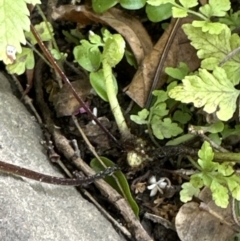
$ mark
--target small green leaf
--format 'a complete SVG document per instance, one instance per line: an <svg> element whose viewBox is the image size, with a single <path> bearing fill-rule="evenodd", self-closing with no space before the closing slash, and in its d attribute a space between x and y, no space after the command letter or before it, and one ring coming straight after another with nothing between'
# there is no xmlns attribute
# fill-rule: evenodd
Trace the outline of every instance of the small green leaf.
<svg viewBox="0 0 240 241"><path fill-rule="evenodd" d="M227 25L222 24L222 23L205 21L198 21L196 20L192 22L192 26L197 28L200 27L202 31L202 32L206 33L204 32L209 32L209 34L214 34L218 35L219 34L223 31L226 26Z"/></svg>
<svg viewBox="0 0 240 241"><path fill-rule="evenodd" d="M220 146L222 142L222 138L220 138L219 134L215 133L216 134L212 133L207 136L211 139L210 140L212 141L216 144Z"/></svg>
<svg viewBox="0 0 240 241"><path fill-rule="evenodd" d="M221 134L223 139L224 139L232 135L240 135L240 125L235 125L234 129L231 129L229 125L225 125L224 129Z"/></svg>
<svg viewBox="0 0 240 241"><path fill-rule="evenodd" d="M195 75L191 76L186 76L183 82L183 86L178 86L169 91L169 96L174 99L180 101L184 103L189 103L193 102L195 107L199 108L204 106L203 110L208 113L212 113L216 111L216 114L219 119L225 121L229 120L233 115L236 109L236 101L239 95L240 91L235 89L233 85L227 77L225 71L221 67L216 67L213 71L213 75L204 69L199 69L199 77Z"/></svg>
<svg viewBox="0 0 240 241"><path fill-rule="evenodd" d="M196 173L198 174L193 174L190 179L191 184L196 188L200 188L199 189L203 187L204 183L203 182L202 175L203 177L202 173Z"/></svg>
<svg viewBox="0 0 240 241"><path fill-rule="evenodd" d="M213 180L211 185L210 188L212 192L212 197L216 204L218 206L222 208L226 208L228 206L229 202L229 200L228 189L215 180Z"/></svg>
<svg viewBox="0 0 240 241"><path fill-rule="evenodd" d="M90 82L92 86L96 92L104 101L108 102L108 98L106 90L105 78L104 77L103 71L101 68L99 71L95 72L91 72L90 75ZM112 77L114 82L115 90L116 95L118 91L118 87L116 79L114 75L112 75Z"/></svg>
<svg viewBox="0 0 240 241"><path fill-rule="evenodd" d="M142 8L143 8L146 3L146 0L119 0L120 5L124 8L127 9L132 10L136 10Z"/></svg>
<svg viewBox="0 0 240 241"><path fill-rule="evenodd" d="M114 6L118 3L118 0L92 0L92 6L94 11L98 13L102 13L106 11Z"/></svg>
<svg viewBox="0 0 240 241"><path fill-rule="evenodd" d="M110 38L112 38L112 35L110 31L105 28L102 28L101 31L103 38L103 42L106 43L106 41Z"/></svg>
<svg viewBox="0 0 240 241"><path fill-rule="evenodd" d="M238 182L236 180L235 181L233 176L235 176L234 174L232 177L227 179L227 184L230 191L231 191L232 193L235 188L240 187ZM238 176L237 178L239 178Z"/></svg>
<svg viewBox="0 0 240 241"><path fill-rule="evenodd" d="M104 49L102 55L104 60L112 67L114 67L120 62L124 55L125 49L125 42L123 38L120 34L115 34L110 38L108 38L104 46Z"/></svg>
<svg viewBox="0 0 240 241"><path fill-rule="evenodd" d="M166 146L174 146L179 145L183 143L187 142L195 138L195 135L193 134L185 134L181 136L171 140L166 143Z"/></svg>
<svg viewBox="0 0 240 241"><path fill-rule="evenodd" d="M176 111L175 111L172 119L175 121L180 122L178 123L184 124L188 123L191 118L191 115L188 113L178 110Z"/></svg>
<svg viewBox="0 0 240 241"><path fill-rule="evenodd" d="M200 191L199 188L196 188L189 182L182 184L182 190L180 192L180 200L185 203L193 199L191 198L194 196L196 196L197 197Z"/></svg>
<svg viewBox="0 0 240 241"><path fill-rule="evenodd" d="M89 48L88 52L88 56L91 66L90 68L92 73L92 71L97 71L100 67L102 59L101 60L102 55L101 55L100 51L97 46L92 46L94 47Z"/></svg>
<svg viewBox="0 0 240 241"><path fill-rule="evenodd" d="M78 63L80 65L88 71L91 72L97 71L99 69L101 62L101 54L98 48L87 41L86 40L82 40L81 43L81 45L77 46L74 48L73 52L75 59Z"/></svg>
<svg viewBox="0 0 240 241"><path fill-rule="evenodd" d="M172 4L168 3L167 4L163 4L158 6L153 6L149 4L147 4L145 9L149 20L153 22L160 22L169 18L172 16Z"/></svg>
<svg viewBox="0 0 240 241"><path fill-rule="evenodd" d="M172 7L172 14L174 18L182 18L187 17L188 13L186 9L181 9L176 7Z"/></svg>
<svg viewBox="0 0 240 241"><path fill-rule="evenodd" d="M168 98L168 96L166 92L162 90L154 90L152 93L153 95L157 97L157 102L156 100L155 104L158 103L166 101Z"/></svg>
<svg viewBox="0 0 240 241"><path fill-rule="evenodd" d="M139 110L138 115L131 115L130 118L131 120L140 125L142 124L146 124L148 123L147 118L149 114L149 111L146 109L144 109L140 111Z"/></svg>
<svg viewBox="0 0 240 241"><path fill-rule="evenodd" d="M234 14L232 9L230 9L230 13L225 15L225 17L221 18L219 18L219 22L226 24L231 30L235 29L236 28L240 25L240 11L234 12Z"/></svg>
<svg viewBox="0 0 240 241"><path fill-rule="evenodd" d="M239 183L238 185L232 192L232 194L233 198L234 198L239 201L240 201L240 188Z"/></svg>
<svg viewBox="0 0 240 241"><path fill-rule="evenodd" d="M210 145L207 141L204 141L204 142L201 148L198 152L198 156L199 156L198 162L201 167L204 171L206 171L210 172L214 170L218 167L218 163L213 163L214 153Z"/></svg>
<svg viewBox="0 0 240 241"><path fill-rule="evenodd" d="M29 69L29 70L34 68L34 64L35 64L33 52L31 49L22 47L22 52L21 54L17 54L16 59L14 63L6 66L7 69L9 73L14 74L20 75L24 73L27 70L25 69Z"/></svg>
<svg viewBox="0 0 240 241"><path fill-rule="evenodd" d="M166 109L167 106L166 103L159 102L159 103L153 105L150 109L151 115L152 117L160 119L168 114L169 110ZM150 120L151 122L153 121L151 120Z"/></svg>
<svg viewBox="0 0 240 241"><path fill-rule="evenodd" d="M114 175L118 182L117 183L113 176L108 176L103 179L122 195L127 201L133 210L136 216L138 217L139 215L139 208L136 202L133 198L130 190L129 185L125 176L121 171L117 171L112 175ZM105 169L99 161L95 158L91 160L90 165L96 172L102 171ZM112 161L107 158L103 157L100 157L103 163L108 167L114 166L115 165ZM117 185L119 184L120 186Z"/></svg>
<svg viewBox="0 0 240 241"><path fill-rule="evenodd" d="M131 51L125 50L125 56L128 63L128 64L132 66L136 69L137 69L137 65L138 67L136 59L134 55Z"/></svg>
<svg viewBox="0 0 240 241"><path fill-rule="evenodd" d="M176 68L170 67L166 67L165 70L166 73L173 78L178 80L182 80L189 72L189 68L186 63L180 62L178 67Z"/></svg>
<svg viewBox="0 0 240 241"><path fill-rule="evenodd" d="M93 44L101 46L103 45L102 40L100 36L91 31L89 33L89 41Z"/></svg>
<svg viewBox="0 0 240 241"><path fill-rule="evenodd" d="M209 4L206 4L199 9L201 13L202 13L209 18L213 16L217 16L220 17L225 16L226 12L230 9L231 5L230 1L228 0L209 0Z"/></svg>
<svg viewBox="0 0 240 241"><path fill-rule="evenodd" d="M218 172L222 174L224 176L229 176L233 174L234 172L234 170L231 164L226 162L224 163L222 163L218 165Z"/></svg>
<svg viewBox="0 0 240 241"><path fill-rule="evenodd" d="M198 5L198 0L179 0L179 1L182 5L183 7L188 9L194 7Z"/></svg>
<svg viewBox="0 0 240 241"><path fill-rule="evenodd" d="M171 119L170 118L166 118L162 120L164 121L159 120L159 119L155 121L156 120L151 121L151 125L153 132L154 136L161 140L165 138L170 138L178 135L184 131L175 123L172 123Z"/></svg>
<svg viewBox="0 0 240 241"><path fill-rule="evenodd" d="M206 127L208 132L213 133L218 133L223 131L224 127L224 126L223 122L219 121L217 122L212 124L207 127Z"/></svg>
<svg viewBox="0 0 240 241"><path fill-rule="evenodd" d="M219 121L210 125L204 126L193 126L193 129L198 132L202 131L204 133L208 132L213 133L218 133L223 131L224 127L224 126L223 122Z"/></svg>
<svg viewBox="0 0 240 241"><path fill-rule="evenodd" d="M51 24L52 23L47 22L48 26L48 29L45 22L41 22L41 23L34 26L36 30L40 36L41 40L44 41L50 41L52 38L51 33L53 33L53 28ZM31 31L27 32L25 32L25 36L28 41L32 43L31 44L35 45L37 42L37 41ZM49 31L50 29L50 33Z"/></svg>
<svg viewBox="0 0 240 241"><path fill-rule="evenodd" d="M51 54L53 55L54 59L59 60L65 60L67 58L67 54L65 53L59 52L58 50L54 49L50 49Z"/></svg>

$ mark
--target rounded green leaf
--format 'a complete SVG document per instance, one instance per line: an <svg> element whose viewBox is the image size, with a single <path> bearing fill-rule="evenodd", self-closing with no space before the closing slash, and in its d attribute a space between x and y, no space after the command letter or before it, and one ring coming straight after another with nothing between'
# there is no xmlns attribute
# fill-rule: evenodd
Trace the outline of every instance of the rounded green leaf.
<svg viewBox="0 0 240 241"><path fill-rule="evenodd" d="M106 11L117 4L119 2L116 0L92 0L92 6L94 11L98 13L102 13Z"/></svg>
<svg viewBox="0 0 240 241"><path fill-rule="evenodd" d="M200 189L193 186L192 183L188 182L187 182L183 184L182 185L182 190L180 192L180 200L185 203L193 199L191 198L194 196L196 196L197 197L200 191Z"/></svg>
<svg viewBox="0 0 240 241"><path fill-rule="evenodd" d="M183 6L183 7L188 9L198 5L198 0L179 0L180 2Z"/></svg>
<svg viewBox="0 0 240 241"><path fill-rule="evenodd" d="M103 54L103 59L112 67L114 67L120 62L124 55L125 49L125 42L123 38L120 34L115 34L110 38L108 38L105 44Z"/></svg>
<svg viewBox="0 0 240 241"><path fill-rule="evenodd" d="M146 12L149 20L151 20L153 22L160 22L169 18L172 16L172 4L166 3L168 4L163 4L159 6L154 6L147 4L146 7Z"/></svg>
<svg viewBox="0 0 240 241"><path fill-rule="evenodd" d="M146 3L146 0L121 0L119 1L122 7L126 9L133 10L134 10L138 9L143 8Z"/></svg>
<svg viewBox="0 0 240 241"><path fill-rule="evenodd" d="M173 7L172 10L172 14L174 18L180 18L187 17L188 13L187 14L187 10L178 8L177 7Z"/></svg>
<svg viewBox="0 0 240 241"><path fill-rule="evenodd" d="M98 70L101 64L101 53L97 47L91 44L87 41L86 40L82 40L81 43L81 45L75 47L73 51L73 52L75 59L78 63L81 66L88 71L91 72Z"/></svg>
<svg viewBox="0 0 240 241"><path fill-rule="evenodd" d="M104 76L103 71L101 68L99 71L95 72L91 72L90 75L90 82L92 86L96 92L104 101L109 102L106 90L105 80ZM118 91L118 87L116 79L114 75L112 75L112 77L114 82L115 90L116 95Z"/></svg>

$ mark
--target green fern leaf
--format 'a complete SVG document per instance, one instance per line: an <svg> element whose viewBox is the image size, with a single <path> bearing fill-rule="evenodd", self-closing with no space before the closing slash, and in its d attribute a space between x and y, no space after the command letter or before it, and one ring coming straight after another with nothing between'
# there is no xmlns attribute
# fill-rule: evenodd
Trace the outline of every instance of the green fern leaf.
<svg viewBox="0 0 240 241"><path fill-rule="evenodd" d="M224 186L220 184L215 180L213 180L211 186L210 184L210 188L212 192L212 197L215 202L217 206L224 208L228 207L229 201L228 189ZM219 198L220 197L222 198Z"/></svg>
<svg viewBox="0 0 240 241"><path fill-rule="evenodd" d="M184 32L187 34L188 38L192 41L191 44L198 50L197 54L199 58L204 60L201 63L201 67L205 69L212 70L217 66L224 60L227 55L240 46L240 37L236 34L231 35L231 30L227 26L223 25L224 27L223 31L219 34L213 34L207 33L202 32L202 29L194 27L190 24L185 24L183 27ZM240 54L236 54L233 58L225 62L222 67L226 71L228 78L234 85L238 84L240 80L239 78L240 64L239 66L240 60Z"/></svg>
<svg viewBox="0 0 240 241"><path fill-rule="evenodd" d="M208 113L212 113L216 111L217 117L221 120L226 121L230 119L233 115L236 109L236 100L239 95L240 91L236 89L228 78L223 68L217 67L213 70L213 75L204 69L199 69L199 76L186 76L183 81L183 85L175 87L169 91L169 96L174 99L175 99L184 103L193 103L196 108L205 107L202 109Z"/></svg>
<svg viewBox="0 0 240 241"><path fill-rule="evenodd" d="M225 16L227 11L230 9L231 5L229 0L210 0L209 3L210 4L206 4L200 8L200 12L202 13L209 18L213 16L217 16L220 17Z"/></svg>
<svg viewBox="0 0 240 241"><path fill-rule="evenodd" d="M152 130L154 135L155 136L159 139L161 140L165 138L170 138L174 136L176 136L183 132L183 131L176 123L172 123L171 119L169 118L165 118L162 120L157 119L159 118L154 118L151 123Z"/></svg>
<svg viewBox="0 0 240 241"><path fill-rule="evenodd" d="M29 32L30 28L29 11L27 7L26 3L36 4L41 2L38 0L20 0L16 1L14 0L10 0L6 1L0 0L0 30L1 34L0 39L0 59L6 64L12 63L14 61L8 56L7 51L8 46L13 46L17 53L21 53L22 49L20 43L25 44L26 42L24 34L24 30Z"/></svg>

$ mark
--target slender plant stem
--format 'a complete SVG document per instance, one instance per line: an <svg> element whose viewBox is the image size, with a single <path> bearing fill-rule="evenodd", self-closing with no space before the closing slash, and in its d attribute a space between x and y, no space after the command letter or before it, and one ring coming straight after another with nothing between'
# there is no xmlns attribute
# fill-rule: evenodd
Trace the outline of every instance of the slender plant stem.
<svg viewBox="0 0 240 241"><path fill-rule="evenodd" d="M124 117L119 104L115 91L115 87L113 81L112 73L112 69L105 59L104 58L102 62L103 66L103 70L104 76L106 83L106 90L108 98L111 108L112 112L114 116L118 127L122 137L125 140L130 138L131 134L127 125Z"/></svg>
<svg viewBox="0 0 240 241"><path fill-rule="evenodd" d="M53 68L51 64L49 62L44 56L45 55L43 55L35 48L36 47L29 42L27 40L26 43L38 56L42 58L45 63L51 68Z"/></svg>
<svg viewBox="0 0 240 241"><path fill-rule="evenodd" d="M43 19L45 23L49 33L51 35L51 39L54 47L59 53L60 51L57 44L53 34L51 30L50 29L49 23L47 19L40 6L39 5L38 3L36 6L36 7L39 13Z"/></svg>
<svg viewBox="0 0 240 241"><path fill-rule="evenodd" d="M187 155L188 160L192 163L191 164L199 170L202 171L200 166L195 162L191 156Z"/></svg>
<svg viewBox="0 0 240 241"><path fill-rule="evenodd" d="M171 4L178 8L183 10L187 11L187 12L199 17L199 18L204 20L207 21L209 20L207 17L202 14L189 9L185 8L180 5L176 3L173 3Z"/></svg>

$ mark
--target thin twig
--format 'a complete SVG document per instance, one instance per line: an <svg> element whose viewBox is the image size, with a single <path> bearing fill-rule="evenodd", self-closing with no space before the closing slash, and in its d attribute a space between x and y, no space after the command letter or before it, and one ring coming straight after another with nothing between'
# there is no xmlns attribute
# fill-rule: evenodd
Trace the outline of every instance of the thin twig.
<svg viewBox="0 0 240 241"><path fill-rule="evenodd" d="M72 119L75 125L82 136L89 149L95 157L101 164L106 170L107 167L101 159L95 150L95 149L90 142L84 132L80 126L76 117L72 115ZM118 178L114 175L112 175L112 176L117 184L119 189L120 189L121 193L125 196L124 194L125 194L124 190L122 189L122 185L120 185Z"/></svg>
<svg viewBox="0 0 240 241"><path fill-rule="evenodd" d="M15 75L11 75L14 81L17 86L17 87L21 94L24 101L28 106L29 104L29 106L36 118L39 124L42 124L42 120L34 106L33 107L32 101L28 95L26 94L24 94L24 92L23 88L18 79Z"/></svg>
<svg viewBox="0 0 240 241"><path fill-rule="evenodd" d="M224 65L225 63L231 59L240 52L240 47L239 47L235 49L226 55L225 57L219 64L220 67Z"/></svg>
<svg viewBox="0 0 240 241"><path fill-rule="evenodd" d="M150 107L152 99L152 93L156 88L157 84L159 80L159 77L163 69L164 64L166 59L168 55L168 53L172 44L176 34L181 22L181 19L177 19L172 29L165 46L162 54L159 61L155 75L153 80L152 85L149 92L147 100L145 104L145 108L148 109Z"/></svg>

